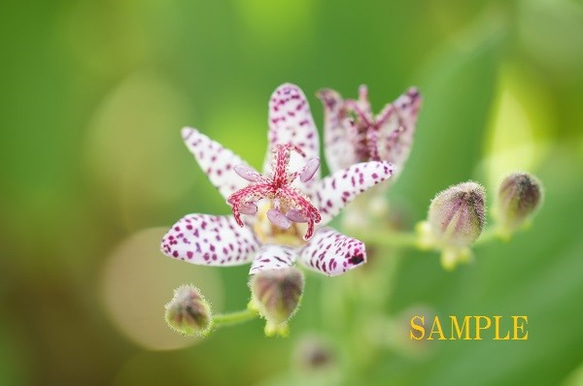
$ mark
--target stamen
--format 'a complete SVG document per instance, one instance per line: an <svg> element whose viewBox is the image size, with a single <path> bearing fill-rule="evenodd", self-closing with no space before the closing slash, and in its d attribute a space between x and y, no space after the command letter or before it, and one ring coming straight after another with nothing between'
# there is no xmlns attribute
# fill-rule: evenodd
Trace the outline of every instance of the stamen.
<svg viewBox="0 0 583 386"><path fill-rule="evenodd" d="M261 177L260 173L259 173L254 169L248 165L242 164L240 165L235 165L233 168L236 173L241 177L251 182L255 182L259 180Z"/></svg>
<svg viewBox="0 0 583 386"><path fill-rule="evenodd" d="M316 157L311 159L298 171L291 173L288 170L290 159L290 152L294 151L305 157L305 153L299 148L292 144L276 145L273 150L272 174L268 176L263 176L247 165L239 165L234 167L235 172L240 176L250 181L250 185L235 192L227 199L227 203L232 206L233 215L239 227L245 226L240 214L256 214L258 210L256 202L261 199L269 199L272 203L272 208L266 212L267 218L273 225L285 230L291 228L292 222L307 223L307 229L303 239L308 240L313 236L315 224L321 222L321 216L318 209L311 202L298 188L291 186L292 182L299 176L302 182L306 182L313 178L320 166L320 160ZM284 215L281 211L286 211Z"/></svg>
<svg viewBox="0 0 583 386"><path fill-rule="evenodd" d="M290 220L297 223L304 223L308 221L301 213L301 212L295 209L291 209L286 212L285 217Z"/></svg>
<svg viewBox="0 0 583 386"><path fill-rule="evenodd" d="M318 170L320 166L320 161L318 157L317 157L310 159L305 165L300 175L300 180L305 183L306 182L310 180L315 174Z"/></svg>
<svg viewBox="0 0 583 386"><path fill-rule="evenodd" d="M239 212L243 214L252 215L256 214L258 210L258 208L256 204L250 202L246 202L240 205Z"/></svg>
<svg viewBox="0 0 583 386"><path fill-rule="evenodd" d="M270 220L272 224L282 229L288 229L291 225L291 221L278 210L276 209L269 209L266 214L268 219Z"/></svg>

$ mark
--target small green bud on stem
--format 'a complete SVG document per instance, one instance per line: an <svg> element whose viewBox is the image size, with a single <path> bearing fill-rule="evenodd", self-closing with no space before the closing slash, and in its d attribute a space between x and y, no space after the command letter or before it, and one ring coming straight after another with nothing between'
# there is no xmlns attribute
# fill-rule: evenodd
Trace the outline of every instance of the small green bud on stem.
<svg viewBox="0 0 583 386"><path fill-rule="evenodd" d="M297 309L303 292L304 282L303 274L296 268L290 267L290 268L262 271L251 277L249 285L252 293L251 307L255 308L267 321L266 330L266 334L271 335L287 335L288 331L287 326L287 322L293 315Z"/></svg>
<svg viewBox="0 0 583 386"><path fill-rule="evenodd" d="M174 330L184 335L191 336L204 336L210 331L212 323L212 317L210 305L202 295L199 289L191 285L183 285L175 290L173 299L165 306L166 311L165 318L169 326Z"/></svg>
<svg viewBox="0 0 583 386"><path fill-rule="evenodd" d="M474 182L465 182L451 187L437 194L430 204L428 216L428 220L432 233L439 242L446 246L465 247L475 242L480 235L485 225L485 191L482 186Z"/></svg>
<svg viewBox="0 0 583 386"><path fill-rule="evenodd" d="M521 227L537 210L542 200L542 191L540 182L535 177L525 173L518 172L507 176L502 182L499 188L498 195L497 211L496 214L498 219L505 230L511 232Z"/></svg>

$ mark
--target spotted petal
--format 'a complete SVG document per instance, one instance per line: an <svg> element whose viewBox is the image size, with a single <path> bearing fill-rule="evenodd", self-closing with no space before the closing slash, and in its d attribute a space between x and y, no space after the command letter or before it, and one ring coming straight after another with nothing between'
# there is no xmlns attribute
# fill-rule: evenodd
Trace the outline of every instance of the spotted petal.
<svg viewBox="0 0 583 386"><path fill-rule="evenodd" d="M380 128L376 133L378 143L377 147L380 159L393 163L401 170L410 153L415 132L418 113L421 102L421 96L416 88L410 88L407 92L402 95L394 102L386 106L375 119Z"/></svg>
<svg viewBox="0 0 583 386"><path fill-rule="evenodd" d="M301 263L310 268L329 276L336 276L341 274L366 262L366 253L364 244L360 241L342 234L330 228L323 228L318 230L314 236L299 252L299 259Z"/></svg>
<svg viewBox="0 0 583 386"><path fill-rule="evenodd" d="M222 196L226 199L234 192L246 186L247 182L242 178L236 174L233 168L238 165L244 164L240 157L235 154L230 150L225 148L217 142L212 140L195 129L185 127L182 131L182 137L188 149L192 153L202 169L207 175L212 184L218 189Z"/></svg>
<svg viewBox="0 0 583 386"><path fill-rule="evenodd" d="M289 83L285 83L277 88L272 95L269 102L269 118L268 149L264 165L265 174L269 174L271 167L272 152L276 145L292 144L298 148L305 154L305 158L293 153L290 164L290 171L300 170L308 160L319 156L319 140L317 130L313 120L307 98L299 87ZM319 170L315 177L304 183L309 191L319 176Z"/></svg>
<svg viewBox="0 0 583 386"><path fill-rule="evenodd" d="M265 245L260 248L248 274L253 275L265 270L274 270L287 268L293 265L297 256L296 252L292 248L276 245Z"/></svg>
<svg viewBox="0 0 583 386"><path fill-rule="evenodd" d="M340 210L360 194L377 184L390 178L394 171L393 165L387 162L382 162L373 161L355 164L343 170L340 170L318 182L316 190L315 199L321 214L322 219L319 225L322 226L326 224L338 214Z"/></svg>
<svg viewBox="0 0 583 386"><path fill-rule="evenodd" d="M331 171L343 169L358 162L358 157L351 139L350 126L346 121L346 110L344 107L344 101L339 93L330 89L322 89L317 94L324 106L324 149L327 163Z"/></svg>
<svg viewBox="0 0 583 386"><path fill-rule="evenodd" d="M230 266L248 263L253 259L254 252L259 248L259 243L249 227L240 228L236 223L233 216L216 216L201 214L190 214L179 220L167 233L162 239L161 250L165 255L195 264L221 266Z"/></svg>

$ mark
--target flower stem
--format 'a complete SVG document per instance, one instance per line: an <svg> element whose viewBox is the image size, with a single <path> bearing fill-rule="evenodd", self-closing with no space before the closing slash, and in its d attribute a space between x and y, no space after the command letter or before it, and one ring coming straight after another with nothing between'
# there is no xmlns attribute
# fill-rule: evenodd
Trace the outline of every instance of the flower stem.
<svg viewBox="0 0 583 386"><path fill-rule="evenodd" d="M482 245L490 242L498 238L504 238L502 235L498 226L491 226L485 230L474 244L474 246Z"/></svg>
<svg viewBox="0 0 583 386"><path fill-rule="evenodd" d="M250 309L245 309L245 310L233 312L231 313L221 314L213 316L213 323L215 328L222 326L232 325L245 322L256 318L260 315L254 310Z"/></svg>
<svg viewBox="0 0 583 386"><path fill-rule="evenodd" d="M418 235L413 232L376 231L368 231L364 233L358 231L354 232L351 232L351 235L367 244L385 247L401 247L418 248Z"/></svg>

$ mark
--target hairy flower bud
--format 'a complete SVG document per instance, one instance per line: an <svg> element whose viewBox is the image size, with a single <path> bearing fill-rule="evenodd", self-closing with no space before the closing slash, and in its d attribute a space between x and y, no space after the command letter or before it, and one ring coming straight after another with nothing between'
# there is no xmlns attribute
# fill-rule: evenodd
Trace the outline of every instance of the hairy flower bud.
<svg viewBox="0 0 583 386"><path fill-rule="evenodd" d="M296 268L290 267L288 268L262 271L253 276L250 281L250 286L252 294L251 305L267 320L266 331L267 335L287 335L287 322L293 315L297 309L303 292L304 282L303 274Z"/></svg>
<svg viewBox="0 0 583 386"><path fill-rule="evenodd" d="M428 221L432 232L436 239L441 243L450 246L456 246L461 247L470 245L480 236L485 224L485 189L480 185L473 182L465 182L451 187L437 194L435 198L431 202L428 215Z"/></svg>
<svg viewBox="0 0 583 386"><path fill-rule="evenodd" d="M541 186L539 181L535 177L525 173L518 172L507 176L501 183L498 193L497 216L502 225L508 230L511 231L518 229L529 217L535 213L540 204L542 196Z"/></svg>
<svg viewBox="0 0 583 386"><path fill-rule="evenodd" d="M212 317L210 305L202 295L199 289L191 285L183 285L175 290L173 299L165 305L166 312L165 318L169 326L174 330L184 335L193 336L204 336L210 331L212 323Z"/></svg>

